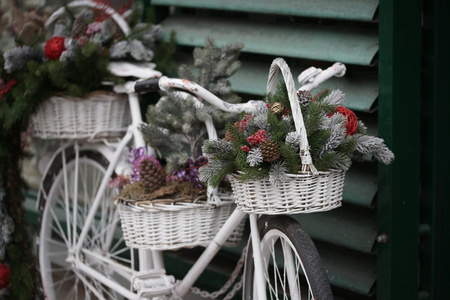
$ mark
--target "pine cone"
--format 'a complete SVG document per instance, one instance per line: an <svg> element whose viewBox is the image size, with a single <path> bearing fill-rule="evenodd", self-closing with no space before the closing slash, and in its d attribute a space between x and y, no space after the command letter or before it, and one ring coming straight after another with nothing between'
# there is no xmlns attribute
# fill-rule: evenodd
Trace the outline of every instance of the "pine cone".
<svg viewBox="0 0 450 300"><path fill-rule="evenodd" d="M305 90L301 90L297 92L298 97L299 101L299 102L303 108L307 107L310 101L311 103L312 99L312 96L310 92Z"/></svg>
<svg viewBox="0 0 450 300"><path fill-rule="evenodd" d="M149 193L153 192L165 185L165 176L163 171L159 168L155 164L151 159L146 158L141 161L140 166L140 181L146 188Z"/></svg>
<svg viewBox="0 0 450 300"><path fill-rule="evenodd" d="M228 141L232 141L233 139L233 134L232 136L231 132L227 131L225 133L225 138L224 136L223 140Z"/></svg>
<svg viewBox="0 0 450 300"><path fill-rule="evenodd" d="M274 114L279 118L281 118L285 110L285 106L280 102L274 102L270 108L270 111Z"/></svg>
<svg viewBox="0 0 450 300"><path fill-rule="evenodd" d="M88 25L83 15L77 15L76 18L72 27L72 31L71 35L75 37L82 35L84 35L86 31Z"/></svg>
<svg viewBox="0 0 450 300"><path fill-rule="evenodd" d="M260 145L260 149L263 157L263 160L268 162L272 162L278 159L281 155L279 147L276 142L270 139L264 139L261 143Z"/></svg>

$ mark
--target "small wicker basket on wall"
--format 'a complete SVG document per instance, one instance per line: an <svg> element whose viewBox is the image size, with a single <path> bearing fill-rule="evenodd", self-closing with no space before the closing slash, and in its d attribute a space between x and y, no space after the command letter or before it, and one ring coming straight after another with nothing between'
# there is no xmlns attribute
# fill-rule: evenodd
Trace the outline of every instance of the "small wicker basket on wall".
<svg viewBox="0 0 450 300"><path fill-rule="evenodd" d="M44 139L83 139L90 140L102 138L119 137L123 135L131 121L131 115L127 96L105 91L95 91L82 98L77 98L64 95L53 96L39 105L36 112L32 116L30 122L34 136Z"/></svg>

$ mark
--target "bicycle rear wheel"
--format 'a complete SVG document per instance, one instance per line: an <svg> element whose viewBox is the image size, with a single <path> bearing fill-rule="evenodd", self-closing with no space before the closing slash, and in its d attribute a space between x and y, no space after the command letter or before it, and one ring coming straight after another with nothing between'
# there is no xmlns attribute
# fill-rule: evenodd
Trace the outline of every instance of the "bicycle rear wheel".
<svg viewBox="0 0 450 300"><path fill-rule="evenodd" d="M123 299L118 293L104 285L99 280L77 268L73 257L79 257L84 264L104 275L113 283L119 285L121 281L129 290L129 278L123 278L126 274L121 276L117 271L117 264L131 268L131 250L125 246L121 232L118 213L113 204L114 191L108 187L102 195L100 206L96 212L93 224L90 228L80 253L74 253L74 247L78 241L80 233L105 173L108 162L100 153L91 151L81 151L76 156L76 150L71 148L63 151L53 164L57 170L50 170L52 184L47 187L44 209L41 218L39 238L39 254L41 277L47 299Z"/></svg>
<svg viewBox="0 0 450 300"><path fill-rule="evenodd" d="M299 223L293 219L287 216L277 216L275 217L263 216L258 220L261 236L261 247L263 262L264 276L266 284L267 299L311 299L328 300L333 299L333 297L328 279L318 253L311 239ZM256 289L256 285L254 281L254 269L253 252L251 243L249 243L246 259L244 275L244 282L243 299L248 300L255 299Z"/></svg>

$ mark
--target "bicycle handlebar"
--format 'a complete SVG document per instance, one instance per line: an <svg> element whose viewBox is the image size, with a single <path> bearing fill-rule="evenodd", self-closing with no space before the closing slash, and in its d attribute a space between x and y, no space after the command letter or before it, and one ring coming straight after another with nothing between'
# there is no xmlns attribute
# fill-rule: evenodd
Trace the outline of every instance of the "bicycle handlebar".
<svg viewBox="0 0 450 300"><path fill-rule="evenodd" d="M139 93L141 93L152 92L161 90L159 83L160 78L152 78L141 81L139 81L135 83L134 90Z"/></svg>
<svg viewBox="0 0 450 300"><path fill-rule="evenodd" d="M259 100L252 100L245 103L233 104L224 101L219 98L201 86L191 81L185 79L169 78L165 76L158 78L152 78L136 82L134 86L134 90L139 93L152 92L161 90L166 91L173 88L180 89L193 94L200 100L204 100L222 110L228 112L239 113L243 111L253 112L266 105L264 102ZM310 74L300 83L305 84L298 90L311 90L315 88L323 82L334 76L339 77L343 76L346 71L345 65L341 63L335 63L334 65L323 71L320 69L310 68L303 72L299 77L306 73L311 73L311 69L314 69L314 74Z"/></svg>

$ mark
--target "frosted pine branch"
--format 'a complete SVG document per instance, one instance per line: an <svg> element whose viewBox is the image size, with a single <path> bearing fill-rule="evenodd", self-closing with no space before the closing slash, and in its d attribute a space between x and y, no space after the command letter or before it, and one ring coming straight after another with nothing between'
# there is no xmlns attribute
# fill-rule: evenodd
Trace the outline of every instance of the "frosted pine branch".
<svg viewBox="0 0 450 300"><path fill-rule="evenodd" d="M329 118L330 120L329 124L327 126L331 133L330 136L320 152L319 156L321 156L324 152L335 149L343 142L346 136L346 130L345 126L346 118L343 116L339 114L334 114Z"/></svg>
<svg viewBox="0 0 450 300"><path fill-rule="evenodd" d="M379 151L384 143L384 142L385 141L378 137L365 135L355 134L354 137L357 140L356 151L362 154L372 154L375 152Z"/></svg>
<svg viewBox="0 0 450 300"><path fill-rule="evenodd" d="M376 137L372 136L360 135L358 133L355 137L357 141L357 145L355 150L361 154L371 154L383 164L388 164L393 161L395 157L391 150L388 149L385 144L383 139Z"/></svg>
<svg viewBox="0 0 450 300"><path fill-rule="evenodd" d="M339 106L343 105L344 99L345 99L345 95L342 91L338 90L334 90L322 101L325 103L327 103L333 105Z"/></svg>
<svg viewBox="0 0 450 300"><path fill-rule="evenodd" d="M167 129L160 128L152 124L142 124L140 127L141 132L142 132L147 143L153 147L157 148L161 151L180 151L183 146L180 140L177 136L171 135Z"/></svg>
<svg viewBox="0 0 450 300"><path fill-rule="evenodd" d="M282 162L276 162L272 164L269 173L269 180L272 185L276 186L280 186L282 182L286 181L287 173L286 175L287 169L284 161L280 161Z"/></svg>
<svg viewBox="0 0 450 300"><path fill-rule="evenodd" d="M152 61L154 54L152 50L148 49L143 45L141 41L134 39L130 41L121 41L111 46L110 51L111 58L116 59L123 58L129 55L138 61Z"/></svg>
<svg viewBox="0 0 450 300"><path fill-rule="evenodd" d="M217 155L229 153L233 151L233 147L231 143L231 142L219 139L214 139L216 140L206 140L202 148L203 155L208 158L210 158Z"/></svg>
<svg viewBox="0 0 450 300"><path fill-rule="evenodd" d="M109 20L102 22L101 31L101 33L102 39L106 41L112 38L116 31L116 28L114 22L110 20Z"/></svg>
<svg viewBox="0 0 450 300"><path fill-rule="evenodd" d="M126 41L121 41L114 44L110 47L110 54L111 58L125 58L128 53L129 49L128 42Z"/></svg>
<svg viewBox="0 0 450 300"><path fill-rule="evenodd" d="M132 40L129 42L130 46L130 55L135 59L139 61L150 61L153 59L154 55L153 51L149 49L148 49L143 45L141 41L137 40Z"/></svg>
<svg viewBox="0 0 450 300"><path fill-rule="evenodd" d="M284 123L285 127L285 131L289 132L290 131L294 131L295 129L295 127L292 121L292 116L288 115L290 116L284 116L283 115L282 120Z"/></svg>
<svg viewBox="0 0 450 300"><path fill-rule="evenodd" d="M12 73L26 68L28 61L33 59L37 61L41 61L43 56L43 52L35 47L21 46L22 47L17 47L9 50L4 53L4 57L5 61L4 64L4 68L8 73Z"/></svg>
<svg viewBox="0 0 450 300"><path fill-rule="evenodd" d="M392 151L389 149L383 144L383 148L382 146L377 152L373 153L374 157L382 163L386 165L391 164L395 157Z"/></svg>
<svg viewBox="0 0 450 300"><path fill-rule="evenodd" d="M350 157L342 153L336 153L336 157L332 164L332 168L346 171L349 169L352 163L352 161Z"/></svg>
<svg viewBox="0 0 450 300"><path fill-rule="evenodd" d="M228 164L224 161L223 161L216 159L211 159L213 160L209 160L207 164L202 166L199 170L199 180L204 183L210 184L212 178L217 172L217 170L221 170Z"/></svg>
<svg viewBox="0 0 450 300"><path fill-rule="evenodd" d="M186 161L188 161L189 157L186 152L181 151L181 152L172 153L166 157L167 164L166 165L167 173L172 173L172 172L177 170L181 167L185 165Z"/></svg>
<svg viewBox="0 0 450 300"><path fill-rule="evenodd" d="M363 122L364 121L358 120L358 132L362 134L366 134L367 130L367 128Z"/></svg>

